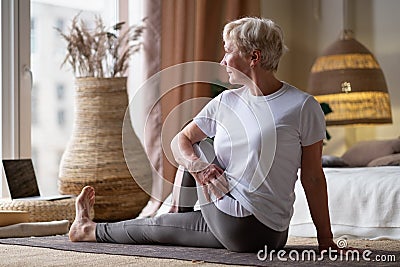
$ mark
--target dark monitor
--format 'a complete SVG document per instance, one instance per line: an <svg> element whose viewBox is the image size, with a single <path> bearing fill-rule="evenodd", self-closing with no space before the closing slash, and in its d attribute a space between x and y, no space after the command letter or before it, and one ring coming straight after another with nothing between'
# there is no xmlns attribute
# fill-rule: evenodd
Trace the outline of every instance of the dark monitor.
<svg viewBox="0 0 400 267"><path fill-rule="evenodd" d="M36 178L35 173L31 159L14 159L12 160L2 160L5 173L10 193L12 199L41 196L40 195L39 189Z"/></svg>

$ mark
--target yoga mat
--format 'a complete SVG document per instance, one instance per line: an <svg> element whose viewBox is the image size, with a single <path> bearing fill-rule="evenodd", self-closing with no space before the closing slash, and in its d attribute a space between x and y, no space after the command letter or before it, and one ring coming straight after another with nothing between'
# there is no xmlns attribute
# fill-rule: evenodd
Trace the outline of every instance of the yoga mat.
<svg viewBox="0 0 400 267"><path fill-rule="evenodd" d="M321 265L326 266L337 266L345 264L349 266L378 266L376 265L387 266L391 265L398 266L400 259L400 251L374 251L370 258L377 254L387 255L394 254L396 258L396 262L391 262L379 263L374 261L368 262L361 259L359 262L340 260L333 261L326 257L321 261L306 260L292 261L289 257L289 252L295 257L294 249L300 255L305 250L313 250L317 247L306 245L288 245L284 250L286 253L279 259L276 253L270 258L259 260L256 253L238 253L229 251L225 249L200 248L157 245L141 245L121 244L103 243L81 242L70 242L66 235L35 237L25 238L12 238L0 239L1 244L19 245L37 247L56 249L60 250L90 253L148 257L157 258L164 258L186 260L196 262L205 262L225 264L261 266L284 266L291 263L297 266Z"/></svg>

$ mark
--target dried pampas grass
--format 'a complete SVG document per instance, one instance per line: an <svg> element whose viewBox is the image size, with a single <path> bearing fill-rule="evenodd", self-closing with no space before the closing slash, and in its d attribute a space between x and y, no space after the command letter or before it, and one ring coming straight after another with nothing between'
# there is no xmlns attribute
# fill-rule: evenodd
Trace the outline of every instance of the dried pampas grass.
<svg viewBox="0 0 400 267"><path fill-rule="evenodd" d="M140 38L144 29L144 25L135 25L131 26L125 30L121 31L125 22L120 22L113 26L111 30L108 30L100 16L95 16L95 27L90 29L85 21L79 18L79 14L73 18L71 26L67 33L63 33L61 29L55 28L67 43L67 54L61 66L69 63L76 77L96 77L100 78L119 77L124 76L128 66L130 56L139 51L141 44Z"/></svg>

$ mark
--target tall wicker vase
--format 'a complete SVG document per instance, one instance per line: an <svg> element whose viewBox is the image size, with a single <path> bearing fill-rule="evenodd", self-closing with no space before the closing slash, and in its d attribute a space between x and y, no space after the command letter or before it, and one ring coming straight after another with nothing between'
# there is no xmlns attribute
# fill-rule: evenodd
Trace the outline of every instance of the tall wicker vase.
<svg viewBox="0 0 400 267"><path fill-rule="evenodd" d="M122 128L128 101L126 86L127 81L126 77L116 78L77 78L75 84L76 89L75 102L75 116L72 135L61 161L59 176L59 190L61 194L79 194L84 185L92 185L96 191L96 198L94 208L94 219L98 221L110 221L121 220L136 217L147 202L149 197L138 185L134 180L151 180L151 171L148 159L136 135L132 137L133 130L129 139L136 144L129 144L134 149L130 151L130 157L134 157L133 161L136 163L135 172L132 177L124 157L122 141Z"/></svg>

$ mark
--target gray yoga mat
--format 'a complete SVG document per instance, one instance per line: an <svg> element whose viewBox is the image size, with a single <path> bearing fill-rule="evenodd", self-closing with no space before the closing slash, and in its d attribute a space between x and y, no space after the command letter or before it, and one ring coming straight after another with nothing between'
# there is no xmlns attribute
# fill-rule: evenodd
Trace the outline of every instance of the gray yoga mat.
<svg viewBox="0 0 400 267"><path fill-rule="evenodd" d="M212 263L241 265L256 266L286 266L292 264L299 266L341 266L345 264L348 266L374 266L381 265L376 262L369 262L361 261L357 262L340 260L333 261L325 256L323 261L303 260L294 261L289 258L289 253L293 253L294 249L300 256L303 251L309 251L317 249L313 246L306 245L302 246L294 245L285 247L284 251L287 252L280 257L287 260L283 261L279 259L275 252L272 257L260 260L255 253L238 253L229 251L225 249L202 248L156 245L140 245L120 244L102 243L80 242L70 242L65 234L58 236L33 237L25 238L10 238L0 239L1 244L19 245L37 247L47 248L88 253L109 254L118 255L176 259L192 261L200 261ZM374 253L389 254L385 251L374 251ZM396 259L400 259L400 252L396 252ZM390 263L386 262L383 266L386 266L398 263ZM265 256L263 253L259 256ZM393 250L389 253L393 254Z"/></svg>

